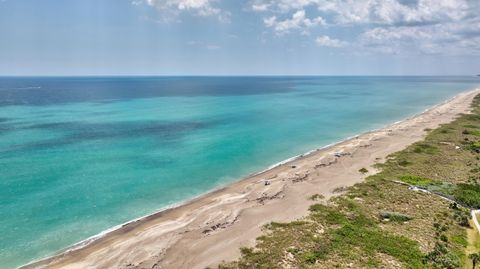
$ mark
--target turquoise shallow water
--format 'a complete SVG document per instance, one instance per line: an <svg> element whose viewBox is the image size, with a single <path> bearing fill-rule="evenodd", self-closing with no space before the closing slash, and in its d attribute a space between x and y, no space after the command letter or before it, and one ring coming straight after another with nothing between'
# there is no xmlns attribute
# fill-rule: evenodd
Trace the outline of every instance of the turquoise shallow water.
<svg viewBox="0 0 480 269"><path fill-rule="evenodd" d="M97 78L0 78L0 263L2 268L12 268L45 256L111 227L185 200L252 173L285 159L371 129L376 129L420 112L463 91L480 86L480 81L473 77L200 77L146 78L133 77Z"/></svg>

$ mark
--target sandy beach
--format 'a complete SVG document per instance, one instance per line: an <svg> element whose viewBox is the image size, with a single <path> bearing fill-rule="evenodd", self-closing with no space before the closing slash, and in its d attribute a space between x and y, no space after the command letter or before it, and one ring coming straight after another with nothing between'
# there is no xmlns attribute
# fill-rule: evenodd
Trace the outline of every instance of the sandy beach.
<svg viewBox="0 0 480 269"><path fill-rule="evenodd" d="M313 202L307 198L317 193L323 195L326 199L341 192L342 188L360 182L366 177L377 172L373 165L384 161L386 156L422 139L426 133L425 129L432 129L451 121L460 113L467 113L472 99L480 90L465 92L420 114L378 130L368 132L322 149L316 150L265 171L246 178L215 191L204 195L175 208L166 210L129 223L81 246L78 246L52 257L27 265L21 268L204 268L237 258L240 253L239 248L243 246L252 246L262 231L261 226L272 221L283 222L297 219L307 214L308 208ZM358 171L364 167L370 172L363 174Z"/></svg>

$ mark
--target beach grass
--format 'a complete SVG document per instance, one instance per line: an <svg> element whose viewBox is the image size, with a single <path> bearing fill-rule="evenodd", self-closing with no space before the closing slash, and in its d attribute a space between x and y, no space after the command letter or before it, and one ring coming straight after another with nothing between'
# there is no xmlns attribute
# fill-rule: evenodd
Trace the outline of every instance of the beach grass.
<svg viewBox="0 0 480 269"><path fill-rule="evenodd" d="M286 223L272 223L265 226L264 235L258 238L255 247L242 249L242 255L237 261L225 263L218 267L223 269L232 268L464 268L469 265L468 253L478 252L480 246L479 237L470 227L469 208L480 208L480 138L478 130L480 126L480 95L475 97L472 104L473 114L462 115L452 122L429 131L425 139L389 156L386 162L378 165L382 172L368 177L365 181L350 187L347 191L327 201L313 201L309 215L297 221ZM411 185L431 191L431 193L413 190L406 185ZM452 202L444 198L450 198L456 202Z"/></svg>

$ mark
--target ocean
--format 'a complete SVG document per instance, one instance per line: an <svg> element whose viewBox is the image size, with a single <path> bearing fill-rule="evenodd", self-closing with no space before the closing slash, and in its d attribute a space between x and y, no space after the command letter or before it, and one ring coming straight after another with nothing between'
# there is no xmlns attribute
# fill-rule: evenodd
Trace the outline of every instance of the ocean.
<svg viewBox="0 0 480 269"><path fill-rule="evenodd" d="M476 77L0 77L0 268L12 268L49 255L112 227L182 202L261 170L288 158L412 116L461 92L480 86L480 78Z"/></svg>

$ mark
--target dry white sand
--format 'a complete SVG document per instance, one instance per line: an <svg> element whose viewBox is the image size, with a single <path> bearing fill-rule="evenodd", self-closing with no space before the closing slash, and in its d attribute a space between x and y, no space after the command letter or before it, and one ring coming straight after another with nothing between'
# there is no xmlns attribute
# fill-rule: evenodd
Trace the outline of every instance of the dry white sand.
<svg viewBox="0 0 480 269"><path fill-rule="evenodd" d="M326 148L314 152L259 174L243 179L224 188L205 195L176 208L164 211L126 225L81 248L75 249L27 266L29 268L201 268L216 265L224 260L232 260L240 256L239 248L243 246L252 246L261 232L261 227L271 221L283 222L293 220L306 215L308 208L313 202L306 198L314 194L321 194L328 198L334 195L336 189L362 181L365 177L376 172L372 165L384 161L386 156L422 139L426 135L425 128L437 128L439 124L451 122L459 113L467 113L473 98L480 90L457 94L457 96L418 115L382 129L366 133ZM364 175L358 170L365 167L371 172ZM270 185L265 185L264 180L269 180Z"/></svg>

